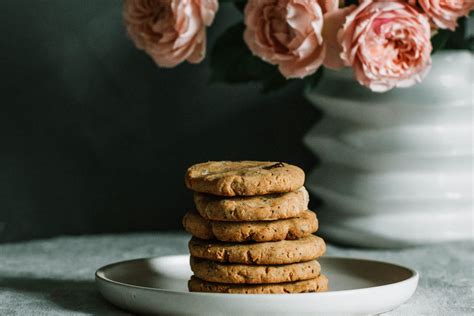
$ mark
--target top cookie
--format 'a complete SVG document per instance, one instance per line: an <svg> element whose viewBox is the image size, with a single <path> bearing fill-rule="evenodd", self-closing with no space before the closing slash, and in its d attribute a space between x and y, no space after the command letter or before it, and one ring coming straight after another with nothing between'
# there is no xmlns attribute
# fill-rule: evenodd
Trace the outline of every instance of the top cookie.
<svg viewBox="0 0 474 316"><path fill-rule="evenodd" d="M185 178L186 186L193 191L212 194L222 196L245 196L262 195L274 193L283 193L297 190L303 186L305 178L303 170L298 167L288 164L280 162L240 161L235 162L229 161L209 161L211 162L202 163L191 166L187 171Z"/></svg>

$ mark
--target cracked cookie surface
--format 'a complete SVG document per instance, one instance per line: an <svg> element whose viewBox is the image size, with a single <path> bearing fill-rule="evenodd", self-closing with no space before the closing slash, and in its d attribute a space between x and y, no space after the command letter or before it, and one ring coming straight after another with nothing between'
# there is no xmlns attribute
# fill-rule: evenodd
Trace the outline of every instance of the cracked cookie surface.
<svg viewBox="0 0 474 316"><path fill-rule="evenodd" d="M187 171L185 177L186 186L193 191L222 196L243 196L264 195L274 193L283 193L297 190L303 186L305 177L303 170L296 166L285 163L279 162L245 161L212 161L201 163L191 166Z"/></svg>
<svg viewBox="0 0 474 316"><path fill-rule="evenodd" d="M211 292L235 294L279 294L296 293L319 292L328 291L328 279L322 274L315 278L307 280L286 283L266 284L228 284L209 282L200 279L194 276L188 281L188 287L191 292Z"/></svg>
<svg viewBox="0 0 474 316"><path fill-rule="evenodd" d="M194 211L188 212L183 218L183 225L186 230L194 236L203 239L216 239L221 241L234 242L239 242L254 241L259 242L287 240L291 240L305 237L317 231L318 223L315 212L307 210L301 213L300 217L270 221L229 222L217 221L211 221L204 219L201 215Z"/></svg>
<svg viewBox="0 0 474 316"><path fill-rule="evenodd" d="M326 246L322 238L314 235L309 236L294 240L285 240L273 242L249 243L232 243L202 240L194 237L189 241L188 247L192 256L213 261L233 263L252 264L285 264L309 261L316 259L325 253Z"/></svg>

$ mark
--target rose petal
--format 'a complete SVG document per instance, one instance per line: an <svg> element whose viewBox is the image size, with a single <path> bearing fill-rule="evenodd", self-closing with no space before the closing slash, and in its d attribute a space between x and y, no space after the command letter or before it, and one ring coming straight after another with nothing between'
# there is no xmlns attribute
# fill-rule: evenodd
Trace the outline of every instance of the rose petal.
<svg viewBox="0 0 474 316"><path fill-rule="evenodd" d="M200 62L204 58L206 43L206 26L211 25L218 7L218 0L162 0L158 1L136 0L125 0L123 10L124 21L131 39L139 49L143 49L160 67L173 67L187 60L192 63Z"/></svg>
<svg viewBox="0 0 474 316"><path fill-rule="evenodd" d="M324 26L322 34L325 40L326 52L324 62L324 66L331 69L338 69L343 67L344 63L340 56L342 51L342 47L338 40L338 32L341 28L346 18L356 7L354 6L350 6L331 12L324 14Z"/></svg>

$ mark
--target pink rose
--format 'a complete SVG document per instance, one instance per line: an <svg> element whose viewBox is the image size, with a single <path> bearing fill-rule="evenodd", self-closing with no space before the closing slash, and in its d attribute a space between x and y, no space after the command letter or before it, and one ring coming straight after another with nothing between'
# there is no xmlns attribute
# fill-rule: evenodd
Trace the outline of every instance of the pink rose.
<svg viewBox="0 0 474 316"><path fill-rule="evenodd" d="M457 25L457 19L462 16L467 16L469 13L469 11L474 9L474 0L418 0L419 4L427 14L439 28L446 28L450 29L454 31Z"/></svg>
<svg viewBox="0 0 474 316"><path fill-rule="evenodd" d="M325 41L326 54L324 62L324 66L331 69L338 69L344 66L344 63L340 56L341 52L341 46L338 39L338 35L339 31L344 23L346 18L356 7L355 5L352 5L327 13L325 17L323 32L323 37Z"/></svg>
<svg viewBox="0 0 474 316"><path fill-rule="evenodd" d="M377 92L383 92L396 87L408 87L422 80L429 70L431 63L430 55L432 48L430 40L430 24L428 18L405 1L393 1L381 0L375 1L365 0L351 13L347 17L342 29L338 32L338 38L342 51L340 55L345 65L353 67L356 78L361 84Z"/></svg>
<svg viewBox="0 0 474 316"><path fill-rule="evenodd" d="M149 54L158 65L164 67L173 67L186 60L191 63L198 63L204 58L206 46L206 26L211 25L218 7L218 0L125 0L123 10L124 19L129 35L137 47Z"/></svg>
<svg viewBox="0 0 474 316"><path fill-rule="evenodd" d="M325 56L325 47L322 34L324 14L338 9L338 0L249 0L245 8L245 19L246 29L244 33L244 40L251 51L265 61L278 66L281 73L287 78L302 78L315 72L323 63Z"/></svg>

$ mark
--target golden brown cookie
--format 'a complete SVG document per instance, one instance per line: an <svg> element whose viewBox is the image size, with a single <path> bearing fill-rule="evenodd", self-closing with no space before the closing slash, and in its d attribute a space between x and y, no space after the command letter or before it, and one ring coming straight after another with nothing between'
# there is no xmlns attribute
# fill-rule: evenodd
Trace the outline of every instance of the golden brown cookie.
<svg viewBox="0 0 474 316"><path fill-rule="evenodd" d="M208 194L198 193L194 193L194 201L197 209L201 216L208 220L225 221L266 221L290 218L299 216L304 211L308 209L309 195L305 188L301 188L293 192L274 194L259 196L236 197L224 198Z"/></svg>
<svg viewBox="0 0 474 316"><path fill-rule="evenodd" d="M233 263L252 264L288 264L313 260L323 255L326 249L323 239L314 235L309 236L294 240L285 240L273 242L253 243L230 243L214 241L207 241L193 237L188 244L189 250L192 256L213 261Z"/></svg>
<svg viewBox="0 0 474 316"><path fill-rule="evenodd" d="M239 284L243 283L248 284L280 283L287 282L291 282L316 278L320 273L321 268L319 263L315 260L305 262L282 265L254 265L234 264L222 263L191 257L190 260L190 265L194 275L202 280L210 282Z"/></svg>
<svg viewBox="0 0 474 316"><path fill-rule="evenodd" d="M318 222L314 212L306 210L299 217L272 221L233 222L209 221L200 216L197 212L191 211L186 214L183 219L183 225L186 230L194 236L203 239L216 239L221 241L236 242L254 241L258 242L286 240L298 239L309 235L315 232L318 227Z"/></svg>
<svg viewBox="0 0 474 316"><path fill-rule="evenodd" d="M202 163L191 166L187 171L185 178L185 182L188 188L194 191L223 196L245 196L262 195L274 193L281 193L294 191L302 187L304 183L305 175L303 171L298 167L288 164L280 162L238 161L234 162L230 161L209 161L211 162Z"/></svg>
<svg viewBox="0 0 474 316"><path fill-rule="evenodd" d="M184 216L182 220L182 224L186 231L198 238L206 240L215 239L214 232L213 234L212 226L211 222L206 220L200 216L197 212L193 211L188 211Z"/></svg>
<svg viewBox="0 0 474 316"><path fill-rule="evenodd" d="M188 281L188 287L191 292L211 292L235 294L280 294L295 293L318 292L328 291L328 279L322 274L315 278L307 280L283 283L265 284L228 284L208 282L200 279L194 276Z"/></svg>

